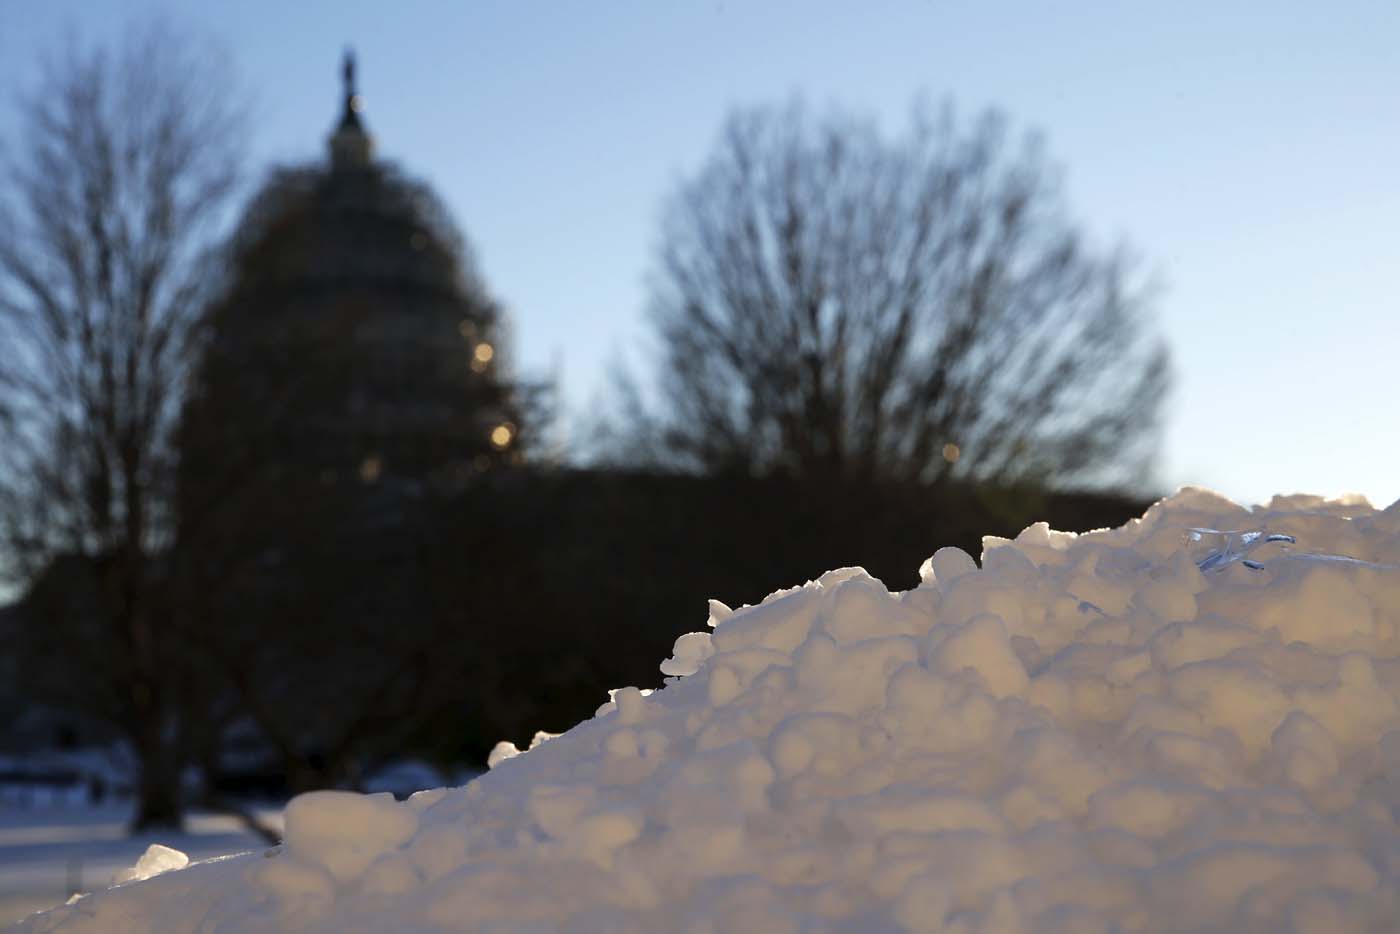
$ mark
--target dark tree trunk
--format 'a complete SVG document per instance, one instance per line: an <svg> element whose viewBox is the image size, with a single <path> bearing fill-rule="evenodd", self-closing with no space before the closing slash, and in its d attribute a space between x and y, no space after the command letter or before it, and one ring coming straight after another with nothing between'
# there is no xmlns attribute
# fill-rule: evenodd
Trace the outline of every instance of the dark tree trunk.
<svg viewBox="0 0 1400 934"><path fill-rule="evenodd" d="M182 827L183 807L178 766L158 720L142 726L137 737L138 773L136 805L131 822L132 833L158 829L178 830Z"/></svg>

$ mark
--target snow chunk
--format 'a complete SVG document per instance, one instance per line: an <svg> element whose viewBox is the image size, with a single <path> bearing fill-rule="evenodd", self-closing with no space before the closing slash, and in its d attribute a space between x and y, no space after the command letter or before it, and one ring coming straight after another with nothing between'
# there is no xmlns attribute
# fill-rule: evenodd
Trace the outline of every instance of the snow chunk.
<svg viewBox="0 0 1400 934"><path fill-rule="evenodd" d="M114 884L119 884L145 880L166 872L183 869L190 863L189 857L181 851L159 844L151 844L133 867L123 870L116 874L113 880Z"/></svg>
<svg viewBox="0 0 1400 934"><path fill-rule="evenodd" d="M946 584L965 574L977 572L978 568L973 558L960 548L952 547L944 547L937 550L920 569L921 578L927 583L936 583Z"/></svg>
<svg viewBox="0 0 1400 934"><path fill-rule="evenodd" d="M513 742L506 740L500 740L493 748L487 758L487 769L495 769L500 763L520 755L522 751Z"/></svg>
<svg viewBox="0 0 1400 934"><path fill-rule="evenodd" d="M1029 684L1029 679L1019 659L1011 647L1006 627L1000 617L990 614L981 614L942 639L930 660L930 667L948 674L955 674L963 670L971 670L977 674L993 695L1000 697L1024 695Z"/></svg>
<svg viewBox="0 0 1400 934"><path fill-rule="evenodd" d="M676 640L671 658L665 659L659 667L664 675L682 677L694 674L706 660L715 653L710 634L697 632L682 635Z"/></svg>
<svg viewBox="0 0 1400 934"><path fill-rule="evenodd" d="M339 791L316 791L297 796L288 804L285 813L285 848L290 856L306 864L322 868L338 882L346 882L359 877L380 857L394 850L411 839L418 828L419 818L416 810L396 801L391 794L364 795Z"/></svg>

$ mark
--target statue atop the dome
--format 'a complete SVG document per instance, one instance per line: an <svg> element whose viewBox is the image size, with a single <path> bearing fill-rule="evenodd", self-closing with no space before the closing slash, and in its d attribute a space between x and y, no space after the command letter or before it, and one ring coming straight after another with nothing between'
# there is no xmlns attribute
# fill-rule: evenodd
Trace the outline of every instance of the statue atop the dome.
<svg viewBox="0 0 1400 934"><path fill-rule="evenodd" d="M373 139L365 130L359 116L364 103L356 90L356 65L353 50L347 49L343 57L342 72L344 92L344 107L340 122L328 141L331 155L332 165L336 167L363 167L371 162L373 147Z"/></svg>

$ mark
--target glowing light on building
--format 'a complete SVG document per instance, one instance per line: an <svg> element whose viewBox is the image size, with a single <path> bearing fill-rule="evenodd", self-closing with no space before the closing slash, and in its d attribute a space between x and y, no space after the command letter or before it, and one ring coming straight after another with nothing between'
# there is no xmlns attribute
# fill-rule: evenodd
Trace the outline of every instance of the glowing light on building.
<svg viewBox="0 0 1400 934"><path fill-rule="evenodd" d="M502 424L495 427L491 432L490 439L493 445L502 450L509 445L514 437L514 428L509 424Z"/></svg>
<svg viewBox="0 0 1400 934"><path fill-rule="evenodd" d="M494 349L491 344L483 341L475 346L470 366L473 371L479 373L484 372L493 358L495 353Z"/></svg>

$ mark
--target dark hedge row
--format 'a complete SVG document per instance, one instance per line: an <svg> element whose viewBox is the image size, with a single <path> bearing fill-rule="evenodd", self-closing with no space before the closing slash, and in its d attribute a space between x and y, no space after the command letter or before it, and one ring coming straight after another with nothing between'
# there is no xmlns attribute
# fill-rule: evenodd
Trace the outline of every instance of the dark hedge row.
<svg viewBox="0 0 1400 934"><path fill-rule="evenodd" d="M917 585L919 564L940 546L956 545L980 557L982 535L1013 536L1032 521L1046 520L1053 528L1077 531L1117 525L1144 512L1149 500L1111 494L1000 490L969 486L814 488L781 479L717 478L602 471L564 471L549 473L498 473L485 476L450 508L435 556L453 569L432 575L455 586L456 629L474 645L473 677L482 680L482 697L464 696L461 713L469 754L478 754L497 738L527 741L537 727L557 732L588 716L606 698L605 687L659 685L658 666L679 634L705 628L709 597L737 607L836 567L858 564L896 591Z"/></svg>

